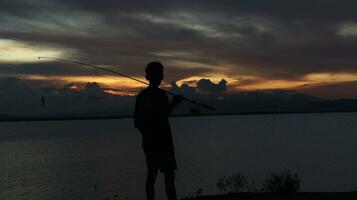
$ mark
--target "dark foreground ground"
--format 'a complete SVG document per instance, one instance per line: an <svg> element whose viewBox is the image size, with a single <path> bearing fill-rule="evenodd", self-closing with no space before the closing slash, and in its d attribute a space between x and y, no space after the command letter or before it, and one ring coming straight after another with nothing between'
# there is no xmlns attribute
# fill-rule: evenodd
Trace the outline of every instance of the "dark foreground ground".
<svg viewBox="0 0 357 200"><path fill-rule="evenodd" d="M357 192L350 192L322 193L307 193L301 192L303 193L289 194L283 194L261 193L239 193L223 195L202 196L185 198L184 200L287 200L285 199L294 200L357 200Z"/></svg>

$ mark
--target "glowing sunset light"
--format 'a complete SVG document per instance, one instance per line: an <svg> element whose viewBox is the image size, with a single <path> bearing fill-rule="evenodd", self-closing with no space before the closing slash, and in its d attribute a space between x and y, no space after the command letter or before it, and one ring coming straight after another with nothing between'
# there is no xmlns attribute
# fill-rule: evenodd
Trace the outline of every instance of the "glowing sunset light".
<svg viewBox="0 0 357 200"><path fill-rule="evenodd" d="M296 81L278 80L268 80L270 81L265 81L258 83L242 86L240 86L236 89L241 90L260 90L279 89L291 89L301 87L309 83L310 82L300 81Z"/></svg>
<svg viewBox="0 0 357 200"><path fill-rule="evenodd" d="M357 81L357 74L351 73L338 73L334 74L330 73L311 73L313 74L309 74L298 80L291 80L293 81L285 80L262 80L257 83L250 84L237 87L239 88L237 89L248 90L256 90L277 89L297 89L311 85L321 85L341 83L345 83L350 82Z"/></svg>
<svg viewBox="0 0 357 200"><path fill-rule="evenodd" d="M79 90L78 89L76 85L72 85L68 88L73 91Z"/></svg>
<svg viewBox="0 0 357 200"><path fill-rule="evenodd" d="M317 73L313 74L310 74L305 76L304 79L308 81L315 82L324 82L335 83L344 82L357 81L357 73L338 73L334 74L330 73Z"/></svg>
<svg viewBox="0 0 357 200"><path fill-rule="evenodd" d="M53 57L63 57L72 52L72 51L67 49L67 50L60 49L40 46L31 46L21 42L17 41L4 39L0 39L0 63L21 63L38 62L38 56L41 55L45 55ZM64 52L66 51L67 53Z"/></svg>
<svg viewBox="0 0 357 200"><path fill-rule="evenodd" d="M53 81L58 81L72 83L70 82L79 83L96 82L103 86L109 87L130 88L138 88L146 86L142 84L126 78L125 77L113 76L51 76L31 75L26 75L22 76L23 79L32 80ZM141 77L137 77L135 78L141 79Z"/></svg>
<svg viewBox="0 0 357 200"><path fill-rule="evenodd" d="M202 79L208 79L215 83L217 83L224 79L228 82L228 92L263 90L278 89L293 89L300 90L298 89L314 86L350 82L357 81L357 74L337 73L339 74L323 73L313 73L307 75L300 79L294 80L265 80L261 78L253 76L239 76L235 77L223 75L206 74L201 76L192 76L176 81L177 85L187 84L192 87L195 87L197 82ZM107 90L104 92L115 95L127 95L131 96L136 94L135 90L146 87L146 85L131 80L124 77L107 75L105 76L52 76L30 75L24 75L20 77L29 80L56 81L67 83L78 83L97 82L103 87L131 89L131 92L114 90ZM170 88L170 80L165 80L162 84L162 88ZM146 81L144 77L135 77L135 78ZM77 88L70 88L76 91ZM246 82L245 80L250 80Z"/></svg>
<svg viewBox="0 0 357 200"><path fill-rule="evenodd" d="M133 96L137 95L138 92L128 91L121 91L109 89L105 90L104 91L104 92L109 94L123 96Z"/></svg>

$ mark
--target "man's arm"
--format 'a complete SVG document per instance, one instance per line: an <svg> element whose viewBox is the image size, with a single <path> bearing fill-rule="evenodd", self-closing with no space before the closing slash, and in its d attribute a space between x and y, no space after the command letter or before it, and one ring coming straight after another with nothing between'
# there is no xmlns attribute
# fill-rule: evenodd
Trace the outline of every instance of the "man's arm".
<svg viewBox="0 0 357 200"><path fill-rule="evenodd" d="M137 95L135 103L134 119L134 124L135 128L139 128L138 129L140 128L142 123L141 120L142 116L141 118L140 106L141 102L140 101L141 95L139 95L141 94Z"/></svg>

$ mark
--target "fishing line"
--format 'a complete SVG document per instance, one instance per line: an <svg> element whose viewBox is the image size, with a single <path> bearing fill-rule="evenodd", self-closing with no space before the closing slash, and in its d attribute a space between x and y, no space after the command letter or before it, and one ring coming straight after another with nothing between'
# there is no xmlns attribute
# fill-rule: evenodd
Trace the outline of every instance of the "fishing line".
<svg viewBox="0 0 357 200"><path fill-rule="evenodd" d="M86 63L79 61L61 58L53 57L48 57L42 56L44 57L38 57L38 59L48 59L60 61L62 62L73 63L81 65L90 67L95 69L104 71L116 74L117 75L122 76L140 83L147 85L149 85L150 84L146 82L128 75L103 67L98 66ZM214 108L210 106L200 103L197 102L197 101L190 99L186 97L183 97L183 101L184 100L193 104L210 110L214 110ZM166 93L174 96L178 94L176 94L168 90L164 90Z"/></svg>

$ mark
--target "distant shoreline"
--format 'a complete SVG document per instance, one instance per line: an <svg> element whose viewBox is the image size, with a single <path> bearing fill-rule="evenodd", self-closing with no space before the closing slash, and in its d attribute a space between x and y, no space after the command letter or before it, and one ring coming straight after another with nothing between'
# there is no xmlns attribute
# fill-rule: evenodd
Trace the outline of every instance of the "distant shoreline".
<svg viewBox="0 0 357 200"><path fill-rule="evenodd" d="M186 197L181 200L287 200L285 199L294 200L342 200L357 199L357 192L301 192L293 194L289 194L267 193L253 193L244 192L240 193L236 193L221 195L213 195L193 197Z"/></svg>
<svg viewBox="0 0 357 200"><path fill-rule="evenodd" d="M127 115L97 116L72 116L64 115L62 116L49 116L27 117L23 117L19 116L0 118L0 122L24 122L47 121L64 121L85 120L97 120L120 119L129 119L133 117L131 115ZM188 114L174 115L170 117L172 118L195 117L200 117L221 116L232 116L255 115L276 115L299 114L317 114L340 113L357 113L357 111L299 111L301 112L291 111L272 112L266 111L268 112L245 112L223 113L216 113L194 114Z"/></svg>

